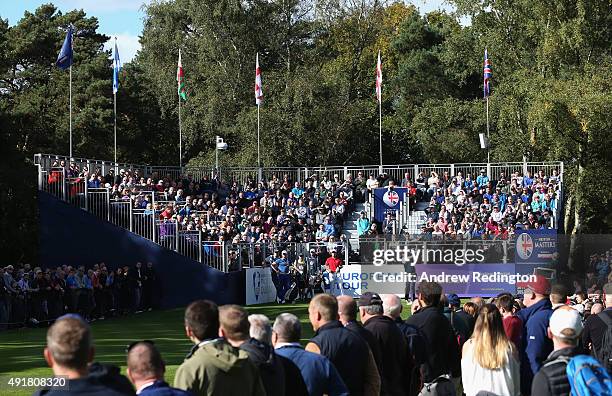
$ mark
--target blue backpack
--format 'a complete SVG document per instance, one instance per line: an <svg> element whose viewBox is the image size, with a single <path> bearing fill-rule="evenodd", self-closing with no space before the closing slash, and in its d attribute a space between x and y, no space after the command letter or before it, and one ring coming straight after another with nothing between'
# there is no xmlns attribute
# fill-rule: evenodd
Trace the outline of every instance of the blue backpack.
<svg viewBox="0 0 612 396"><path fill-rule="evenodd" d="M571 388L571 396L612 396L612 379L605 368L601 364L598 360L591 356L587 355L576 355L567 362L566 372Z"/></svg>

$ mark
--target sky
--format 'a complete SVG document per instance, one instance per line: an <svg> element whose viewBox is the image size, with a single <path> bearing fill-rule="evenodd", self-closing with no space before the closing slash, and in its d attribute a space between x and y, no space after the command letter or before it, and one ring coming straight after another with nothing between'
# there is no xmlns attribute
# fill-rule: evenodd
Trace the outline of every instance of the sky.
<svg viewBox="0 0 612 396"><path fill-rule="evenodd" d="M117 44L122 63L126 63L132 60L140 48L139 37L142 32L144 12L142 8L143 4L150 3L152 0L48 0L44 1L34 0L0 0L0 18L8 19L10 25L16 24L23 16L25 11L32 12L42 4L52 2L61 12L67 12L76 9L83 9L87 15L97 17L100 25L99 32L112 38L106 44L107 49L111 48L113 38L117 36ZM442 9L450 10L449 6L442 0L407 0L425 13L433 10Z"/></svg>

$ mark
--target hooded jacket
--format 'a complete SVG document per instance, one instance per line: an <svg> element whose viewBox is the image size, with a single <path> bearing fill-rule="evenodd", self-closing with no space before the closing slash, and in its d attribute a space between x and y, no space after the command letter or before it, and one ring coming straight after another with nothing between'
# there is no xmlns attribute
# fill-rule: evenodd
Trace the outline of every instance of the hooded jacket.
<svg viewBox="0 0 612 396"><path fill-rule="evenodd" d="M232 346L222 339L217 339L199 344L194 351L177 370L174 381L174 387L189 391L195 395L204 396L250 396L265 396L266 394L258 371L254 364L250 361L246 352Z"/></svg>

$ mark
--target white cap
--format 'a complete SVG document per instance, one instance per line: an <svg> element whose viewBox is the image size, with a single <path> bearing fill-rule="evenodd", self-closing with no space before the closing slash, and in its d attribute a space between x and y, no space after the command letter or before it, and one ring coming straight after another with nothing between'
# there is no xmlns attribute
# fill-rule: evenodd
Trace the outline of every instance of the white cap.
<svg viewBox="0 0 612 396"><path fill-rule="evenodd" d="M571 306L572 308L579 312L580 315L583 315L584 313L585 308L583 304L576 304Z"/></svg>
<svg viewBox="0 0 612 396"><path fill-rule="evenodd" d="M578 311L574 309L566 309L562 307L555 310L550 318L549 325L550 330L553 335L562 338L575 338L579 336L583 328L581 317ZM573 330L574 336L561 333L565 330Z"/></svg>

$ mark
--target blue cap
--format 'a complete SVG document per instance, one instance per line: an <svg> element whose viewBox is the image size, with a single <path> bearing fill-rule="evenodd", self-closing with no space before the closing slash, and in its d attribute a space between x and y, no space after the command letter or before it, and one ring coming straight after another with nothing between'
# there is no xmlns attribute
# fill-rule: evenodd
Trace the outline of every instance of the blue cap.
<svg viewBox="0 0 612 396"><path fill-rule="evenodd" d="M461 304L460 297L459 299L458 295L453 293L454 294L448 294L447 296L448 304L451 306L460 306Z"/></svg>

